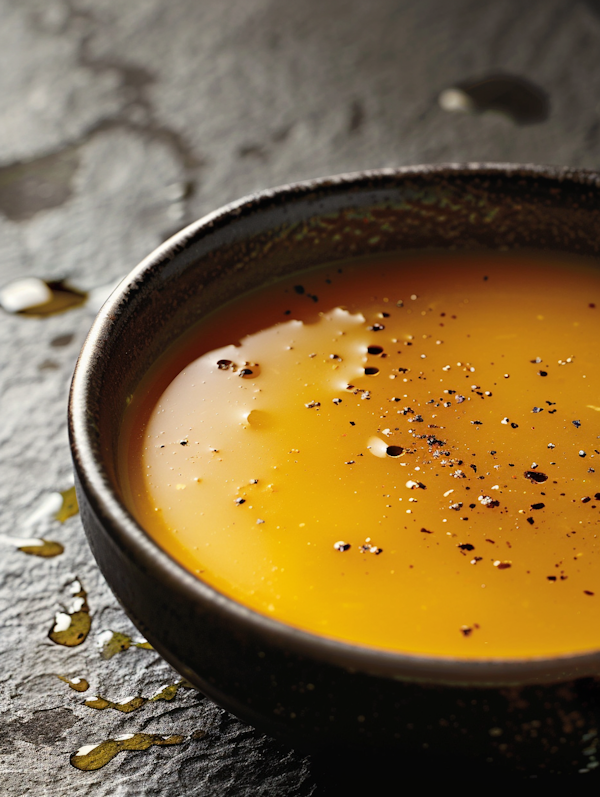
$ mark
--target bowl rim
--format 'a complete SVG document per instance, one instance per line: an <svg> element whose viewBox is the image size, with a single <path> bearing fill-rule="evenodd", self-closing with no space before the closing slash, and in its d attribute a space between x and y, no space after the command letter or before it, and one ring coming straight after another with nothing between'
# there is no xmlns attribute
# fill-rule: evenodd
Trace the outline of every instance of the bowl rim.
<svg viewBox="0 0 600 797"><path fill-rule="evenodd" d="M490 657L467 658L409 653L349 643L301 629L260 613L218 591L188 570L156 543L131 515L111 485L109 474L93 453L94 421L87 409L95 366L132 289L138 291L146 276L167 264L199 238L249 215L263 212L283 202L309 196L315 192L333 194L367 187L391 188L401 181L432 177L443 179L455 177L502 177L510 179L529 178L600 188L600 172L547 165L475 162L471 163L446 163L359 171L285 184L250 194L221 207L183 228L145 257L117 286L96 317L85 341L75 367L70 390L68 412L70 444L77 480L92 510L114 542L161 582L193 603L209 604L223 619L246 625L259 637L283 649L309 659L320 660L346 669L398 680L440 684L485 686L550 683L600 674L600 648L584 652L516 658Z"/></svg>

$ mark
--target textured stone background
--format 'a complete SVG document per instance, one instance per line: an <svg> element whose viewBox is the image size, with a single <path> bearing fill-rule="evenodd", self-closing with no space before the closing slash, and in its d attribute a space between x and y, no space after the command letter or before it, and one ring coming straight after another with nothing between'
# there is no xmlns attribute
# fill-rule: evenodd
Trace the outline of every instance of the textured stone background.
<svg viewBox="0 0 600 797"><path fill-rule="evenodd" d="M555 163L595 168L600 166L600 2L568 0L287 0L0 0L0 286L18 277L64 278L84 290L99 288L125 274L171 232L221 204L255 190L293 180L351 170L427 162L481 160ZM62 524L47 518L28 528L28 518L48 493L69 487L71 470L65 416L70 374L93 315L90 306L45 319L0 315L0 497L0 533L45 536L65 544L65 554L49 560L28 556L7 543L0 544L0 791L8 797L92 795L346 795L368 763L345 757L330 766L287 750L239 722L193 691L181 691L173 701L152 703L129 715L85 707L83 699L95 692L115 701L134 694L150 695L178 678L154 652L133 647L107 661L98 654L97 635L107 629L136 635L94 565L77 516ZM550 96L550 115L544 123L520 126L498 113L471 115L444 112L437 103L438 93L453 83L500 70L530 79ZM69 765L69 755L83 745L139 731L188 736L184 745L123 753L96 772L81 772ZM91 634L82 646L69 649L52 644L47 635L74 576L86 587L93 620ZM78 695L55 675L87 677L91 692ZM189 739L194 730L206 730L204 739Z"/></svg>

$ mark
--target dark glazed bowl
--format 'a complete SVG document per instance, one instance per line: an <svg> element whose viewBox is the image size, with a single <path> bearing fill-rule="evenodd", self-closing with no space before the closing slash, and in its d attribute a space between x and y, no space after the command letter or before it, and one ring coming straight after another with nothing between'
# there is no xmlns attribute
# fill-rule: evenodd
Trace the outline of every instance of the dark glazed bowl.
<svg viewBox="0 0 600 797"><path fill-rule="evenodd" d="M600 720L600 651L554 658L469 660L400 654L346 644L311 635L255 613L204 584L159 548L130 515L122 500L115 464L120 425L127 399L155 358L202 314L277 275L349 257L410 249L475 250L543 249L585 255L600 254L600 174L545 167L473 164L424 167L356 174L308 182L263 192L223 208L178 233L140 264L109 299L98 316L81 353L74 376L70 402L70 434L82 520L101 572L135 624L166 660L216 702L253 725L294 742L403 748L410 755L424 749L474 758L531 772L586 772L596 767L596 733Z"/></svg>

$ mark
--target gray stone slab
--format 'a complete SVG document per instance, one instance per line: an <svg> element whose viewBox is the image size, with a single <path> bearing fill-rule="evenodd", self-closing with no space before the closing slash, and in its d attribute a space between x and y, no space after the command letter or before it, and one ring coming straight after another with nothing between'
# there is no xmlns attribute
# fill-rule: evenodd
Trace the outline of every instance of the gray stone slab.
<svg viewBox="0 0 600 797"><path fill-rule="evenodd" d="M556 163L595 168L600 165L600 8L597 2L442 0L307 0L292 3L275 0L126 0L0 0L0 286L22 275L67 280L87 291L119 279L169 234L200 215L249 192L293 180L360 169L425 162L483 160ZM133 647L105 661L96 643L102 630L136 634L94 565L77 516L63 523L42 519L31 529L27 519L48 493L70 486L71 469L66 430L66 396L75 359L93 317L87 307L45 319L0 315L0 368L1 534L46 536L65 545L65 554L49 560L27 555L4 543L0 563L0 734L2 794L17 795L306 795L337 792L312 761L245 726L195 692L182 689L173 700L149 703L131 714L85 707L84 699L95 692L115 702L132 695L150 696L178 677L154 652ZM497 113L474 115L446 112L437 104L438 93L456 83L493 72L508 72L531 80L549 95L550 115L542 124L522 126ZM140 732L184 735L184 744L120 754L100 770L83 773L70 765L69 756L82 746L120 735ZM68 650L52 643L47 635L75 577L86 590L93 622L85 644ZM91 692L74 692L57 675L86 677Z"/></svg>

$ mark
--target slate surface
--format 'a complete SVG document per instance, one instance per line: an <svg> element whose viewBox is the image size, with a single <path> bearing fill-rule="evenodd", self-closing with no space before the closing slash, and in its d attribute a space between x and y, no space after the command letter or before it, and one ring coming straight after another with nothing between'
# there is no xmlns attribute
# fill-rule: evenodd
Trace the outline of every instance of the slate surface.
<svg viewBox="0 0 600 797"><path fill-rule="evenodd" d="M486 2L479 0L304 0L292 3L281 0L0 0L0 286L18 277L65 278L84 290L101 287L124 275L171 232L221 204L257 189L294 180L351 170L427 162L481 160L555 163L594 168L600 165L600 3L553 0ZM149 696L178 678L154 652L133 647L104 661L96 641L104 629L136 635L96 569L76 516L61 524L49 518L28 527L28 519L49 493L69 487L71 470L65 419L67 389L75 360L93 315L86 306L46 319L0 315L0 501L1 534L45 536L65 544L65 554L48 560L27 555L7 543L0 544L0 789L2 794L62 797L93 795L310 795L348 793L369 762L344 757L329 764L289 751L244 725L192 691L181 691L171 702L151 702L132 714L86 707L83 700L95 692L115 702L136 694ZM549 95L550 115L543 123L520 126L498 113L471 115L445 112L437 103L438 92L460 81L500 71L528 78ZM120 754L99 771L81 772L68 759L80 746L138 732L185 735L184 744ZM93 625L86 643L70 649L52 644L47 635L75 577L87 590ZM72 691L57 675L86 677L92 686L87 694Z"/></svg>

